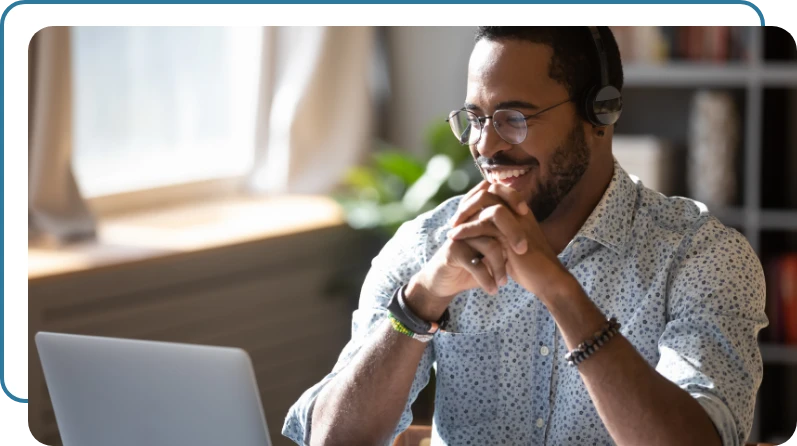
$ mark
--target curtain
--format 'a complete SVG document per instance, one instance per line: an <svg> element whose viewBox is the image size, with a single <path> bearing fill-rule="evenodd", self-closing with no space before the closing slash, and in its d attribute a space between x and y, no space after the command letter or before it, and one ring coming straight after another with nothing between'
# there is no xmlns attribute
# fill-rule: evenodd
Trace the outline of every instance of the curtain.
<svg viewBox="0 0 797 446"><path fill-rule="evenodd" d="M369 148L373 135L372 73L376 34L372 27L267 27L264 32L263 58L256 139L256 153L254 167L248 179L248 188L257 192L314 194L329 192L339 181L348 168L360 161Z"/></svg>
<svg viewBox="0 0 797 446"><path fill-rule="evenodd" d="M95 233L95 221L79 191L72 169L71 161L72 151L72 123L70 41L69 27L49 27L38 32L33 38L29 46L28 73L28 124L28 193L29 197L28 214L29 239L45 238L59 242L65 242L94 237Z"/></svg>

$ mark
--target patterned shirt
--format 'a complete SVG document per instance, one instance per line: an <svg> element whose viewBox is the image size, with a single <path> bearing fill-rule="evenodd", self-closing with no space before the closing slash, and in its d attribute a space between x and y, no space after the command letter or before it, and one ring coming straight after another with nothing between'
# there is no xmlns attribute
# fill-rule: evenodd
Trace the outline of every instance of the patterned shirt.
<svg viewBox="0 0 797 446"><path fill-rule="evenodd" d="M615 161L614 175L604 195L579 232L558 257L606 317L615 316L622 325L621 332L652 367L693 396L707 412L726 446L744 444L751 430L757 388L762 380L762 363L756 333L766 325L764 276L759 260L744 237L735 230L724 226L700 203L681 197L667 197L645 187L638 179L629 176ZM436 385L432 445L614 445L576 368L566 365L567 348L553 318L541 301L510 278L494 297L477 288L457 294L450 305L451 322L445 332L439 332L427 346L417 370L409 400L393 436L398 435L412 423L410 404L428 382L431 367L436 369ZM395 289L413 277L444 242L461 197L455 197L402 226L374 260L363 286L358 310L353 313L352 336L331 373L301 396L288 413L282 433L301 445L309 440L313 404L320 390L349 363L370 333L387 318L386 307Z"/></svg>

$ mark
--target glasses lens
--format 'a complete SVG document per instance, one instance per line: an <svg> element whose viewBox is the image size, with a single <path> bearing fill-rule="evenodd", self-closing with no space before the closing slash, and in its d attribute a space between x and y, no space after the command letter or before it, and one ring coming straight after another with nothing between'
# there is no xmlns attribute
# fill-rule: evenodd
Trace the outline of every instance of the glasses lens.
<svg viewBox="0 0 797 446"><path fill-rule="evenodd" d="M524 116L521 112L513 110L497 110L493 116L495 129L502 138L507 142L511 144L518 144L524 141L527 135L527 122Z"/></svg>
<svg viewBox="0 0 797 446"><path fill-rule="evenodd" d="M456 111L452 111L449 117L449 124L454 134L462 145L474 144L478 141L481 131L481 124L475 114L466 110L458 110Z"/></svg>

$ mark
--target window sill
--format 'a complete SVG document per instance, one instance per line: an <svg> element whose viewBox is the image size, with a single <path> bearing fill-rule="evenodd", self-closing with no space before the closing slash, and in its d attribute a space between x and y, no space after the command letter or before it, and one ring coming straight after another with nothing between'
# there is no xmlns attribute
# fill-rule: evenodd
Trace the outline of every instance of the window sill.
<svg viewBox="0 0 797 446"><path fill-rule="evenodd" d="M57 248L28 246L28 277L29 281L149 260L164 257L207 250L344 225L343 211L333 199L316 196L247 197L238 196L219 199L199 204L175 206L104 218L99 225L97 240Z"/></svg>

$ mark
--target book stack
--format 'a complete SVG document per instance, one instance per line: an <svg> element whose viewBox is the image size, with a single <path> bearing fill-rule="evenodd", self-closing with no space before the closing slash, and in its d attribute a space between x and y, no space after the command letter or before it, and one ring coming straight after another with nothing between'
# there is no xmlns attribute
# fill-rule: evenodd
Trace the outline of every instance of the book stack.
<svg viewBox="0 0 797 446"><path fill-rule="evenodd" d="M766 311L770 324L768 328L768 342L797 345L797 251L778 256L767 263L765 270L767 285L767 294Z"/></svg>
<svg viewBox="0 0 797 446"><path fill-rule="evenodd" d="M745 27L661 27L638 26L634 27L611 27L617 41L624 63L665 63L671 61L682 61L718 63L732 61L748 61L750 54L750 29Z"/></svg>
<svg viewBox="0 0 797 446"><path fill-rule="evenodd" d="M639 179L645 186L668 196L675 194L675 175L676 163L672 144L665 140L651 135L618 135L613 135L612 148L612 153L620 165L628 174Z"/></svg>

